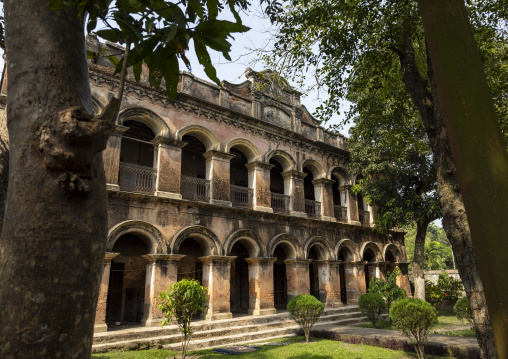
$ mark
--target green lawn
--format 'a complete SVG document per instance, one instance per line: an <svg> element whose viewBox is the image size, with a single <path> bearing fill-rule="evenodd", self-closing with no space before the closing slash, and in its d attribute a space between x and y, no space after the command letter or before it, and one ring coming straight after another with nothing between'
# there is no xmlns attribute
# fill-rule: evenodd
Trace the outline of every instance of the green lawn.
<svg viewBox="0 0 508 359"><path fill-rule="evenodd" d="M328 340L311 338L311 342L306 344L303 337L293 337L276 340L273 342L287 342L291 345L277 346L268 345L257 351L243 354L235 355L234 358L239 359L297 359L301 358L324 359L399 359L416 358L416 354L364 345L356 345ZM176 353L161 349L159 350L148 350L117 352L112 352L92 355L92 359L139 359L143 358L158 359L171 358ZM211 352L211 350L192 351L188 354L203 359L212 359L225 358L228 356ZM430 356L426 358L439 358Z"/></svg>

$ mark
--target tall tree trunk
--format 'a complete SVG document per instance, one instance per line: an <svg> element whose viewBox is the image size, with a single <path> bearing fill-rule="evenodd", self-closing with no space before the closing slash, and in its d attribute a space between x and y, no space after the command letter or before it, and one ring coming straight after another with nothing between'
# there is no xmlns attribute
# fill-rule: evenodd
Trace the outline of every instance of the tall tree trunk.
<svg viewBox="0 0 508 359"><path fill-rule="evenodd" d="M463 201L461 196L446 129L432 70L432 65L428 56L427 57L429 75L432 93L428 90L425 82L418 71L415 59L413 46L411 40L407 39L398 53L403 73L403 81L412 99L420 114L428 136L434 159L437 175L438 190L443 214L443 226L452 247L456 264L468 298L469 299L481 352L482 358L497 359L497 354L492 327L488 313L486 301L474 251Z"/></svg>
<svg viewBox="0 0 508 359"><path fill-rule="evenodd" d="M90 358L96 305L107 234L107 204L104 172L101 155L113 127L106 114L96 118L92 117L92 106L85 52L84 31L73 11L52 11L46 10L47 1L33 0L4 0L7 51L9 58L7 117L10 145L9 180L4 224L1 240L0 265L0 357L4 359L43 358Z"/></svg>
<svg viewBox="0 0 508 359"><path fill-rule="evenodd" d="M8 164L9 160L9 141L8 136L7 123L6 119L7 113L6 114L7 109L5 108L3 113L0 117L0 184L0 233L1 233L3 222L5 209L5 205L7 193L9 168ZM0 248L1 246L1 239L0 241Z"/></svg>
<svg viewBox="0 0 508 359"><path fill-rule="evenodd" d="M424 265L424 248L428 225L430 223L427 221L421 221L417 223L417 229L415 241L415 247L413 260L412 265L412 269L414 284L415 288L414 297L420 299L425 300L425 288Z"/></svg>

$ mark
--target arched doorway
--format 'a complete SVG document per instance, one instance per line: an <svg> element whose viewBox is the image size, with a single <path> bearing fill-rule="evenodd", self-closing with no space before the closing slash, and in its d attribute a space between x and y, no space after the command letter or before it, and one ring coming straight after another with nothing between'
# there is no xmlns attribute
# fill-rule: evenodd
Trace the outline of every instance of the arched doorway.
<svg viewBox="0 0 508 359"><path fill-rule="evenodd" d="M348 296L347 294L348 288L347 284L345 262L350 262L354 261L354 257L352 251L346 247L342 247L339 251L338 258L341 263L339 266L339 275L340 285L341 301L344 305L348 303Z"/></svg>
<svg viewBox="0 0 508 359"><path fill-rule="evenodd" d="M231 252L231 256L237 256L231 263L230 280L230 309L233 314L247 314L249 310L249 270L247 261L245 259L249 257L248 249L246 247L241 241L237 241L232 247Z"/></svg>
<svg viewBox="0 0 508 359"><path fill-rule="evenodd" d="M274 305L276 309L286 309L287 301L287 286L286 265L284 261L288 258L282 245L278 245L274 251L273 257L276 257L276 260L273 265L274 294Z"/></svg>
<svg viewBox="0 0 508 359"><path fill-rule="evenodd" d="M197 280L201 284L203 284L203 266L201 261L199 258L204 256L205 251L204 251L199 242L192 238L185 238L181 244L178 250L178 254L186 255L178 263L177 277L177 281L184 279L193 279Z"/></svg>
<svg viewBox="0 0 508 359"><path fill-rule="evenodd" d="M375 273L376 267L368 263L372 263L376 261L376 257L374 251L370 248L366 248L363 255L362 260L368 262L365 266L364 269L365 274L366 292L367 290L368 292L370 279L376 276Z"/></svg>
<svg viewBox="0 0 508 359"><path fill-rule="evenodd" d="M121 322L140 323L143 317L146 273L146 260L142 256L148 253L148 249L142 238L135 234L130 233L120 236L112 248L112 252L121 253L111 262L111 269L107 302L106 323Z"/></svg>
<svg viewBox="0 0 508 359"><path fill-rule="evenodd" d="M310 291L310 295L312 295L320 301L319 288L319 273L318 266L316 262L319 258L318 253L315 249L315 247L311 247L308 254L308 259L310 259L313 261L309 265L309 277Z"/></svg>
<svg viewBox="0 0 508 359"><path fill-rule="evenodd" d="M249 179L248 170L246 166L248 162L246 155L241 151L235 148L231 148L230 154L235 156L230 161L230 165L231 201L233 206L251 208L252 206L252 193L253 195L252 183L249 183Z"/></svg>
<svg viewBox="0 0 508 359"><path fill-rule="evenodd" d="M181 194L184 199L195 201L209 202L210 197L210 187L209 180L206 175L206 161L203 156L206 151L206 147L197 137L186 135L181 139L188 144L182 149L181 174Z"/></svg>
<svg viewBox="0 0 508 359"><path fill-rule="evenodd" d="M388 263L386 268L387 270L387 271L386 275L388 276L396 267L396 259L392 251L391 250L387 250L386 252L385 259Z"/></svg>
<svg viewBox="0 0 508 359"><path fill-rule="evenodd" d="M151 142L155 137L154 132L147 126L141 122L133 121L125 121L123 125L129 128L122 137L120 156L119 175L119 185L121 190L126 191L151 193L155 192L156 172L155 166L156 154L154 146Z"/></svg>

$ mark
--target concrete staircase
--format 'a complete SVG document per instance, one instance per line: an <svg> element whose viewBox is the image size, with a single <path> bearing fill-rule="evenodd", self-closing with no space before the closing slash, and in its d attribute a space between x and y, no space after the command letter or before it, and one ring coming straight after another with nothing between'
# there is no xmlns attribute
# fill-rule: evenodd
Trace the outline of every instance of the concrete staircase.
<svg viewBox="0 0 508 359"><path fill-rule="evenodd" d="M267 316L242 316L231 319L214 321L199 320L190 324L194 331L188 350L192 350L210 348L232 344L246 343L268 339L293 336L299 328L294 321L290 320L287 311L279 314ZM163 328L157 327L136 327L99 333L94 335L93 352L105 352L110 350L141 349L154 347L180 350L181 337L177 326L171 325ZM361 313L356 305L348 305L341 308L326 309L319 321L312 329L319 330L320 325L328 324L347 325L368 321Z"/></svg>

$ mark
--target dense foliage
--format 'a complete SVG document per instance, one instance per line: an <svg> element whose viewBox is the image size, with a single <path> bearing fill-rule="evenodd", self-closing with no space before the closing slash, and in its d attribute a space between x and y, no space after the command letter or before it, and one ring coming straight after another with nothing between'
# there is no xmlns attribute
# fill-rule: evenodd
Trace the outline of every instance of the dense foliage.
<svg viewBox="0 0 508 359"><path fill-rule="evenodd" d="M399 269L395 268L388 276L387 280L380 278L375 277L370 280L368 292L373 293L379 294L385 300L386 304L386 310L390 308L392 303L398 300L406 297L406 292L396 284L396 279L401 273Z"/></svg>
<svg viewBox="0 0 508 359"><path fill-rule="evenodd" d="M463 286L461 281L454 278L447 273L442 271L439 275L437 286L443 293L446 299L454 303L463 295Z"/></svg>
<svg viewBox="0 0 508 359"><path fill-rule="evenodd" d="M182 339L182 358L185 359L188 344L193 332L190 326L191 321L193 316L207 308L207 289L201 286L197 280L182 279L182 280L172 284L168 291L162 292L158 295L162 302L157 307L167 315L161 326L171 323L178 325L181 331Z"/></svg>
<svg viewBox="0 0 508 359"><path fill-rule="evenodd" d="M295 320L299 326L303 329L307 344L309 337L311 328L317 321L321 315L324 309L324 304L312 295L302 294L304 295L299 295L290 300L287 306L288 311L291 319Z"/></svg>
<svg viewBox="0 0 508 359"><path fill-rule="evenodd" d="M427 230L427 234L425 240L424 263L424 270L433 270L452 269L454 268L453 253L449 242L443 229L430 222ZM412 261L414 255L416 232L416 225L414 224L403 227L406 232L405 237L405 244L407 257L409 261Z"/></svg>
<svg viewBox="0 0 508 359"><path fill-rule="evenodd" d="M386 303L381 294L368 292L368 293L361 295L358 301L358 305L360 310L363 314L367 316L368 319L372 324L374 328L380 316L386 307Z"/></svg>
<svg viewBox="0 0 508 359"><path fill-rule="evenodd" d="M430 281L426 281L425 284L425 300L434 307L436 307L442 302L444 298L444 294L442 290L436 285Z"/></svg>
<svg viewBox="0 0 508 359"><path fill-rule="evenodd" d="M474 323L473 322L472 315L468 298L467 297L463 297L459 299L458 299L454 306L454 311L456 315L457 319L461 320L462 321L466 320L471 327L473 327Z"/></svg>
<svg viewBox="0 0 508 359"><path fill-rule="evenodd" d="M424 344L426 341L430 326L438 322L436 309L426 302L416 298L405 298L394 303L390 309L389 315L395 327L401 331L411 340L415 342L415 348L420 359L424 359Z"/></svg>

